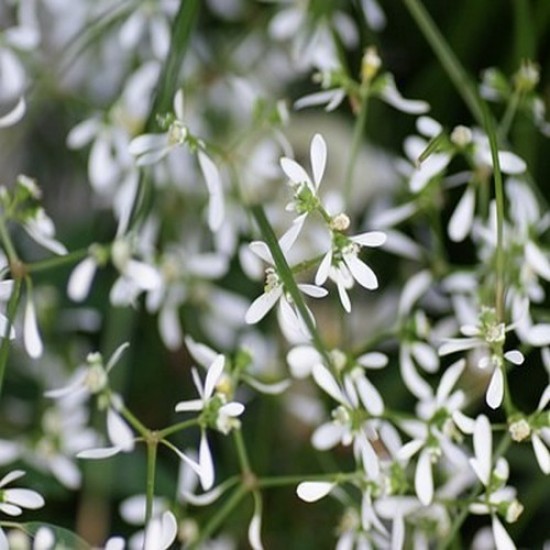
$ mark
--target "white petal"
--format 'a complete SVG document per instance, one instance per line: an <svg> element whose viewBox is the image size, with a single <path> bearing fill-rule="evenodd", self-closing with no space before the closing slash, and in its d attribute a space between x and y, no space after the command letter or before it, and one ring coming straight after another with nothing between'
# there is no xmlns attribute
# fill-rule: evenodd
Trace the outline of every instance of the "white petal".
<svg viewBox="0 0 550 550"><path fill-rule="evenodd" d="M314 191L315 189L313 185L309 176L302 166L292 159L283 156L280 160L281 167L289 179L296 184L304 183L308 184L310 188Z"/></svg>
<svg viewBox="0 0 550 550"><path fill-rule="evenodd" d="M502 524L499 520L496 515L493 515L492 520L492 528L496 546L496 550L516 550L516 546Z"/></svg>
<svg viewBox="0 0 550 550"><path fill-rule="evenodd" d="M225 357L220 354L216 358L210 366L206 377L203 397L205 400L210 398L213 394L216 385L220 379L225 365Z"/></svg>
<svg viewBox="0 0 550 550"><path fill-rule="evenodd" d="M206 345L195 341L188 335L185 338L185 343L189 352L193 358L202 366L206 368L215 360L218 354L213 349Z"/></svg>
<svg viewBox="0 0 550 550"><path fill-rule="evenodd" d="M341 390L339 385L327 368L319 363L314 365L312 371L313 377L317 385L337 401L347 405L347 401Z"/></svg>
<svg viewBox="0 0 550 550"><path fill-rule="evenodd" d="M525 245L525 257L527 262L538 275L548 281L550 281L550 262L545 254L530 240Z"/></svg>
<svg viewBox="0 0 550 550"><path fill-rule="evenodd" d="M471 187L469 187L462 196L453 213L449 221L448 230L448 234L450 239L455 242L461 242L466 238L472 228L475 208L475 190Z"/></svg>
<svg viewBox="0 0 550 550"><path fill-rule="evenodd" d="M212 160L203 152L199 151L198 156L199 164L209 192L210 199L208 220L210 229L215 232L220 228L224 220L224 201L222 184L218 169Z"/></svg>
<svg viewBox="0 0 550 550"><path fill-rule="evenodd" d="M418 100L410 100L406 99L401 95L396 86L393 77L387 78L387 82L381 93L381 98L386 102L395 108L403 112L411 114L423 114L429 110L429 104L424 101Z"/></svg>
<svg viewBox="0 0 550 550"><path fill-rule="evenodd" d="M297 487L296 493L300 499L306 502L314 502L323 498L328 495L335 485L333 482L326 482L319 481L315 482L302 482Z"/></svg>
<svg viewBox="0 0 550 550"><path fill-rule="evenodd" d="M398 460L402 460L407 461L413 456L424 446L425 442L421 439L413 439L401 447L397 452L396 457Z"/></svg>
<svg viewBox="0 0 550 550"><path fill-rule="evenodd" d="M383 353L379 352L370 352L357 357L356 361L362 366L369 369L379 369L383 368L387 365L389 360L387 356Z"/></svg>
<svg viewBox="0 0 550 550"><path fill-rule="evenodd" d="M182 412L199 411L203 409L204 405L203 401L199 399L189 400L180 402L176 405L175 410L177 412Z"/></svg>
<svg viewBox="0 0 550 550"><path fill-rule="evenodd" d="M475 421L471 418L463 414L461 411L458 410L453 413L452 417L454 422L462 433L469 434L473 434L475 429Z"/></svg>
<svg viewBox="0 0 550 550"><path fill-rule="evenodd" d="M215 473L211 452L207 440L206 434L203 432L201 435L199 450L200 478L201 485L204 491L208 491L213 486Z"/></svg>
<svg viewBox="0 0 550 550"><path fill-rule="evenodd" d="M276 264L269 248L265 242L261 241L254 241L249 244L249 249L257 256L267 263L272 265Z"/></svg>
<svg viewBox="0 0 550 550"><path fill-rule="evenodd" d="M316 273L315 280L315 284L319 286L325 283L329 275L332 263L332 249L330 249L325 255L322 260Z"/></svg>
<svg viewBox="0 0 550 550"><path fill-rule="evenodd" d="M5 489L3 495L6 502L22 507L22 508L35 509L42 507L45 503L44 499L40 494L35 491L27 489L19 489Z"/></svg>
<svg viewBox="0 0 550 550"><path fill-rule="evenodd" d="M490 422L485 415L481 415L476 418L473 437L474 452L475 456L470 462L476 474L482 483L487 486L489 482L491 473L492 451L492 435Z"/></svg>
<svg viewBox="0 0 550 550"><path fill-rule="evenodd" d="M130 277L142 290L148 291L157 289L162 283L162 278L157 269L147 263L131 259L128 262L124 271L126 276Z"/></svg>
<svg viewBox="0 0 550 550"><path fill-rule="evenodd" d="M166 134L144 134L139 136L138 136L131 141L129 145L129 151L132 155L139 156L147 152L159 150L165 148L167 144L167 138Z"/></svg>
<svg viewBox="0 0 550 550"><path fill-rule="evenodd" d="M543 473L546 475L550 474L550 452L539 436L535 432L531 436L532 445L538 463Z"/></svg>
<svg viewBox="0 0 550 550"><path fill-rule="evenodd" d="M378 391L366 377L360 376L355 381L360 399L367 411L374 416L379 416L383 414L384 408L384 403Z"/></svg>
<svg viewBox="0 0 550 550"><path fill-rule="evenodd" d="M68 147L72 149L79 149L90 143L97 134L100 127L100 122L96 119L87 119L74 126L67 136L66 142Z"/></svg>
<svg viewBox="0 0 550 550"><path fill-rule="evenodd" d="M414 395L420 399L430 399L432 396L432 390L430 386L417 372L409 353L402 347L400 355L400 367L401 375L406 386Z"/></svg>
<svg viewBox="0 0 550 550"><path fill-rule="evenodd" d="M293 105L294 109L299 110L303 108L322 105L326 105L325 110L329 111L333 110L340 105L346 95L345 90L338 88L336 89L322 91L306 95L296 101Z"/></svg>
<svg viewBox="0 0 550 550"><path fill-rule="evenodd" d="M539 401L539 403L537 407L537 411L541 411L545 408L546 408L548 404L550 401L550 385L548 385L543 392Z"/></svg>
<svg viewBox="0 0 550 550"><path fill-rule="evenodd" d="M521 174L525 172L527 168L525 161L518 156L510 152L506 151L499 151L498 155L499 159L500 168L503 173L512 175L513 174Z"/></svg>
<svg viewBox="0 0 550 550"><path fill-rule="evenodd" d="M176 116L180 121L184 120L185 97L184 94L183 89L179 88L174 97L173 104L174 112Z"/></svg>
<svg viewBox="0 0 550 550"><path fill-rule="evenodd" d="M261 515L259 512L255 512L249 525L248 532L248 538L250 545L253 550L263 550L263 546L261 540Z"/></svg>
<svg viewBox="0 0 550 550"><path fill-rule="evenodd" d="M391 550L403 550L405 539L405 524L404 519L402 514L397 514L393 516L392 538L391 541Z"/></svg>
<svg viewBox="0 0 550 550"><path fill-rule="evenodd" d="M319 134L315 134L311 142L310 153L312 170L316 189L318 188L325 170L327 157L327 147L324 138Z"/></svg>
<svg viewBox="0 0 550 550"><path fill-rule="evenodd" d="M339 294L339 298L342 305L344 309L347 313L351 313L351 302L349 296L344 285L339 278L337 284L337 289Z"/></svg>
<svg viewBox="0 0 550 550"><path fill-rule="evenodd" d="M305 294L311 297L317 298L321 298L326 296L329 292L324 288L320 287L316 285L306 284L298 284L298 288Z"/></svg>
<svg viewBox="0 0 550 550"><path fill-rule="evenodd" d="M176 518L170 511L166 511L160 518L155 518L150 521L146 529L143 550L165 550L170 547L176 537L178 528Z"/></svg>
<svg viewBox="0 0 550 550"><path fill-rule="evenodd" d="M248 324L254 324L260 321L273 307L282 295L282 287L279 286L270 290L270 291L261 295L255 299L248 309L245 315L245 322Z"/></svg>
<svg viewBox="0 0 550 550"><path fill-rule="evenodd" d="M245 408L241 403L236 402L232 402L224 405L219 409L219 413L222 414L233 417L239 416L244 412Z"/></svg>
<svg viewBox="0 0 550 550"><path fill-rule="evenodd" d="M6 114L0 117L0 128L8 127L13 125L20 121L23 117L26 111L26 106L25 101L22 96L18 101L14 108Z"/></svg>
<svg viewBox="0 0 550 550"><path fill-rule="evenodd" d="M120 359L124 353L130 346L129 342L124 342L116 348L110 357L105 368L106 372L110 372Z"/></svg>
<svg viewBox="0 0 550 550"><path fill-rule="evenodd" d="M344 254L344 260L355 280L362 286L367 289L372 290L378 288L378 281L376 276L370 267L358 259L356 255L352 254Z"/></svg>
<svg viewBox="0 0 550 550"><path fill-rule="evenodd" d="M283 380L279 382L269 383L261 382L258 380L251 377L243 377L243 381L247 384L261 393L269 395L278 395L282 393L288 389L292 384L291 380Z"/></svg>
<svg viewBox="0 0 550 550"><path fill-rule="evenodd" d="M489 384L486 394L486 401L489 406L493 409L498 408L502 403L504 392L504 380L503 373L501 368L497 367L494 371Z"/></svg>
<svg viewBox="0 0 550 550"><path fill-rule="evenodd" d="M161 310L158 318L159 328L159 332L164 343L167 348L175 351L180 348L183 340L183 336L180 324L179 314L177 309L166 304Z"/></svg>
<svg viewBox="0 0 550 550"><path fill-rule="evenodd" d="M109 437L112 443L126 453L134 449L134 436L132 431L126 422L121 417L121 416L112 409L109 409L107 413L107 429Z"/></svg>
<svg viewBox="0 0 550 550"><path fill-rule="evenodd" d="M121 449L118 447L107 447L103 448L97 448L83 451L79 452L76 456L83 459L99 459L108 458L113 456L121 452Z"/></svg>
<svg viewBox="0 0 550 550"><path fill-rule="evenodd" d="M203 506L211 504L217 500L223 493L223 486L219 486L209 491L199 495L195 495L186 491L182 491L181 494L183 497L184 502L187 502L195 506Z"/></svg>
<svg viewBox="0 0 550 550"><path fill-rule="evenodd" d="M449 367L447 369L442 376L436 392L436 399L438 403L444 404L445 400L447 399L456 383L462 374L466 365L466 359L461 359Z"/></svg>
<svg viewBox="0 0 550 550"><path fill-rule="evenodd" d="M426 343L418 341L411 344L411 353L417 362L426 372L433 373L437 371L439 367L439 360L436 352Z"/></svg>
<svg viewBox="0 0 550 550"><path fill-rule="evenodd" d="M30 357L35 359L40 357L43 352L43 345L38 328L35 310L30 289L27 289L27 297L24 320L24 332L23 336L24 340L25 348Z"/></svg>
<svg viewBox="0 0 550 550"><path fill-rule="evenodd" d="M436 137L438 135L443 131L443 128L439 122L428 116L421 116L417 119L416 124L417 130L423 135L430 138Z"/></svg>
<svg viewBox="0 0 550 550"><path fill-rule="evenodd" d="M333 423L327 423L321 425L313 432L311 440L314 448L318 450L327 450L332 448L341 442L344 431L343 427L341 425L337 425Z"/></svg>
<svg viewBox="0 0 550 550"><path fill-rule="evenodd" d="M386 235L384 232L376 231L372 231L359 234L351 237L350 240L359 244L363 246L372 247L378 247L383 245L386 241Z"/></svg>
<svg viewBox="0 0 550 550"><path fill-rule="evenodd" d="M96 271L97 265L94 259L90 257L87 257L74 268L69 278L67 289L67 291L69 298L77 302L83 301L87 296L91 287L91 284Z"/></svg>
<svg viewBox="0 0 550 550"><path fill-rule="evenodd" d="M434 490L431 461L431 454L428 450L424 450L420 453L415 473L415 490L420 501L420 502L426 506L432 503Z"/></svg>
<svg viewBox="0 0 550 550"><path fill-rule="evenodd" d="M309 345L299 345L290 350L287 355L287 360L292 376L298 378L305 378L310 374L314 364L321 361L321 355L314 348Z"/></svg>
<svg viewBox="0 0 550 550"><path fill-rule="evenodd" d="M9 484L15 480L20 478L24 476L25 475L25 471L21 470L13 470L4 476L0 481L0 487L4 487Z"/></svg>
<svg viewBox="0 0 550 550"><path fill-rule="evenodd" d="M295 219L293 223L289 229L282 235L278 241L278 243L283 253L286 254L290 249L296 240L302 228L307 215L308 214L303 214Z"/></svg>
<svg viewBox="0 0 550 550"><path fill-rule="evenodd" d="M504 354L504 358L515 365L522 365L525 359L522 353L518 350L512 350L510 351L509 351Z"/></svg>
<svg viewBox="0 0 550 550"><path fill-rule="evenodd" d="M400 316L411 311L412 307L418 300L429 288L433 280L431 274L428 270L424 270L417 273L407 281L402 291L399 303L398 311Z"/></svg>

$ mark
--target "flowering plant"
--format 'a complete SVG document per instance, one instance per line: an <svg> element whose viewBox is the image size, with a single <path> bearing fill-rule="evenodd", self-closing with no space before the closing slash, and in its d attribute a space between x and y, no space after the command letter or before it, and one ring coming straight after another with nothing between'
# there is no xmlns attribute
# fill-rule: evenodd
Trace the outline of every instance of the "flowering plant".
<svg viewBox="0 0 550 550"><path fill-rule="evenodd" d="M63 0L13 0L0 5L0 135L5 172L0 191L0 435L0 548L54 549L289 548L385 549L550 547L550 535L543 505L550 490L550 318L547 292L550 275L548 191L544 185L549 129L545 114L548 58L532 59L543 43L538 24L550 16L546 7L514 2L514 56L504 61L483 43L483 59L494 58L501 66L470 75L475 66L436 8L425 9L422 0L403 0L403 13L375 0L348 2L165 0L156 2ZM476 24L487 23L486 1L473 1L456 29L470 32L474 51ZM11 487L26 471L25 488ZM429 50L409 47L427 41Z"/></svg>

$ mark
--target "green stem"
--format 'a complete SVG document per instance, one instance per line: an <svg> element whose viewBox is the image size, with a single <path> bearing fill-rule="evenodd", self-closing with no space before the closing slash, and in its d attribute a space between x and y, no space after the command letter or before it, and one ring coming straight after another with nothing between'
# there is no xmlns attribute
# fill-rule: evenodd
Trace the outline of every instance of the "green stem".
<svg viewBox="0 0 550 550"><path fill-rule="evenodd" d="M182 431L191 427L198 426L199 422L198 418L194 418L186 421L180 422L170 426L158 431L159 438L163 439L175 433Z"/></svg>
<svg viewBox="0 0 550 550"><path fill-rule="evenodd" d="M138 433L147 441L151 432L127 407L123 406L122 407L119 412Z"/></svg>
<svg viewBox="0 0 550 550"><path fill-rule="evenodd" d="M176 91L181 68L199 10L201 4L200 0L185 0L180 3L179 10L174 19L171 31L170 49L165 61L159 78L155 96L145 127L145 131L150 131L154 128L157 114L165 113L171 109L171 103ZM130 219L129 228L133 227L147 215L150 203L151 184L142 172L140 178L138 190L134 202Z"/></svg>
<svg viewBox="0 0 550 550"><path fill-rule="evenodd" d="M21 295L20 292L22 283L22 279L15 279L15 284L7 306L7 319L6 334L2 341L0 348L0 394L2 390L5 374L7 361L9 353L10 345L9 333L10 333L17 310Z"/></svg>
<svg viewBox="0 0 550 550"><path fill-rule="evenodd" d="M498 155L498 151L497 138L493 119L486 106L481 102L483 117L484 127L489 139L492 160L495 191L496 210L497 222L496 234L497 240L496 244L495 289L495 306L499 322L504 322L504 298L505 258L505 254L503 238L505 210L504 205L504 193L503 184Z"/></svg>
<svg viewBox="0 0 550 550"><path fill-rule="evenodd" d="M440 62L446 71L465 102L479 124L482 124L483 116L477 94L466 71L452 50L428 13L420 0L402 0L437 56Z"/></svg>
<svg viewBox="0 0 550 550"><path fill-rule="evenodd" d="M30 273L35 273L52 269L77 262L88 255L88 248L84 249L81 249L62 256L57 256L29 264L26 264L26 271Z"/></svg>
<svg viewBox="0 0 550 550"><path fill-rule="evenodd" d="M250 463L247 452L242 435L241 429L234 429L233 432L233 437L237 452L241 469L241 472L245 475L250 474L251 470Z"/></svg>
<svg viewBox="0 0 550 550"><path fill-rule="evenodd" d="M326 350L327 350L319 334L301 293L294 279L292 272L280 247L278 241L261 205L256 205L251 207L251 211L259 227L263 237L272 254L276 267L277 273L281 279L285 292L288 292L310 333L314 345L330 367L332 366L332 362Z"/></svg>
<svg viewBox="0 0 550 550"><path fill-rule="evenodd" d="M292 485L297 485L302 482L307 481L313 481L342 482L354 479L357 477L357 473L352 473L346 474L340 472L336 473L322 474L298 475L268 477L258 478L257 485L260 488L265 488L278 487Z"/></svg>
<svg viewBox="0 0 550 550"><path fill-rule="evenodd" d="M0 215L0 239L8 257L10 264L18 263L19 259L12 242L8 231L5 223L5 219L3 215Z"/></svg>
<svg viewBox="0 0 550 550"><path fill-rule="evenodd" d="M156 460L158 447L158 439L157 434L151 434L152 436L147 439L147 467L146 490L146 505L145 524L148 524L152 515L153 503L155 487Z"/></svg>
<svg viewBox="0 0 550 550"><path fill-rule="evenodd" d="M353 184L353 177L356 164L357 158L367 119L368 103L369 99L367 86L362 95L362 99L359 114L355 124L350 153L346 170L344 182L344 197L346 208L350 203Z"/></svg>
<svg viewBox="0 0 550 550"><path fill-rule="evenodd" d="M505 140L510 130L510 128L517 111L521 97L521 93L520 89L516 89L508 102L506 110L501 121L499 125L498 132L499 140Z"/></svg>
<svg viewBox="0 0 550 550"><path fill-rule="evenodd" d="M203 529L199 537L189 546L189 550L196 550L202 547L202 545L219 526L223 523L226 518L237 506L248 492L248 490L244 485L240 485L217 511L215 515L211 518Z"/></svg>

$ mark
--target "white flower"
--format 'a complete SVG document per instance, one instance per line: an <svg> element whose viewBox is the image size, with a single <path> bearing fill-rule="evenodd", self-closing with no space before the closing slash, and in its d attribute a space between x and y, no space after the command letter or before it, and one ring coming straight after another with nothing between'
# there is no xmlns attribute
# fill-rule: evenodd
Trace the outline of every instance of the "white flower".
<svg viewBox="0 0 550 550"><path fill-rule="evenodd" d="M298 497L305 502L314 502L323 498L331 492L336 485L334 482L312 481L310 482L303 482L298 485L296 491Z"/></svg>
<svg viewBox="0 0 550 550"><path fill-rule="evenodd" d="M183 90L179 89L174 96L173 107L175 117L171 121L166 132L154 134L143 134L136 137L130 142L129 149L130 153L136 157L137 166L143 166L157 163L178 147L188 143L192 144L192 147L198 150L197 154L199 165L207 186L209 197L208 223L211 230L216 232L222 226L224 219L224 199L221 176L215 164L205 152L204 144L201 140L191 136L184 120L184 97Z"/></svg>
<svg viewBox="0 0 550 550"><path fill-rule="evenodd" d="M226 357L218 354L209 367L203 387L203 385L196 369L192 370L193 380L200 398L179 402L174 409L178 412L202 412L210 417L210 426L225 434L240 425L237 419L244 411L244 406L236 401L228 402L224 393L216 391L222 377ZM214 466L204 426L201 430L201 436L199 448L199 468L198 472L202 487L206 491L211 488L214 482Z"/></svg>
<svg viewBox="0 0 550 550"><path fill-rule="evenodd" d="M43 497L36 491L28 489L4 489L5 486L25 475L25 472L20 470L14 470L4 476L0 481L0 511L5 514L12 516L18 516L22 514L24 508L31 509L36 509L42 507L45 503Z"/></svg>
<svg viewBox="0 0 550 550"><path fill-rule="evenodd" d="M355 281L365 288L371 290L378 288L378 279L370 267L358 258L361 247L377 247L384 244L386 237L384 233L377 231L368 232L349 237L339 232L334 231L331 247L322 260L315 277L315 285L323 285L329 276L336 283L341 303L348 314L351 310L351 303L347 291L353 287Z"/></svg>
<svg viewBox="0 0 550 550"><path fill-rule="evenodd" d="M67 248L61 243L55 239L55 228L53 222L45 212L43 208L40 207L35 210L32 217L30 217L24 221L23 226L28 235L37 243L45 248L58 255L67 255Z"/></svg>
<svg viewBox="0 0 550 550"><path fill-rule="evenodd" d="M311 140L310 149L310 160L313 176L313 180L309 175L304 168L293 159L284 156L280 160L281 167L290 181L294 192L294 201L287 206L287 210L291 210L295 211L300 215L309 213L319 206L318 190L325 171L327 156L327 147L324 138L319 134L315 134Z"/></svg>
<svg viewBox="0 0 550 550"><path fill-rule="evenodd" d="M45 395L50 398L61 399L71 396L85 397L98 394L100 398L99 405L107 407L107 432L112 446L101 448L96 448L80 451L77 456L81 458L90 458L94 459L110 457L120 452L128 452L133 450L135 442L133 432L119 413L123 406L121 397L117 394L109 391L109 385L108 374L117 362L129 344L125 343L118 347L112 355L105 366L100 353L90 353L87 358L87 364L76 371L68 385L60 389L47 391Z"/></svg>
<svg viewBox="0 0 550 550"><path fill-rule="evenodd" d="M283 321L291 331L309 337L309 331L296 306L287 292L275 268L275 261L266 243L259 241L255 241L249 245L253 252L271 266L266 271L266 280L264 288L264 293L254 300L248 309L245 316L245 323L254 324L258 322L278 303L281 317ZM279 240L279 245L283 254L287 253L296 239L301 229L302 218L298 218L291 227ZM312 297L324 297L327 293L326 289L310 284L298 284L298 288L304 293ZM313 320L313 315L309 314Z"/></svg>

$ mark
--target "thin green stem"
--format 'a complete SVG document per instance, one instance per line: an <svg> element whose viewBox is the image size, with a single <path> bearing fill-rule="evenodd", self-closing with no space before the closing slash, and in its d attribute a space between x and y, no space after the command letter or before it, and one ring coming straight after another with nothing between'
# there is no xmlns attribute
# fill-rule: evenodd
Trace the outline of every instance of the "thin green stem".
<svg viewBox="0 0 550 550"><path fill-rule="evenodd" d="M138 433L146 440L147 440L151 432L126 406L122 406L119 412Z"/></svg>
<svg viewBox="0 0 550 550"><path fill-rule="evenodd" d="M75 263L87 256L88 252L88 248L74 251L68 254L61 256L57 256L43 260L28 264L26 264L26 271L30 273L35 273L52 269Z"/></svg>
<svg viewBox="0 0 550 550"><path fill-rule="evenodd" d="M152 514L155 488L156 461L158 446L158 434L151 434L151 437L147 438L147 467L146 490L146 505L145 524L147 525L151 518Z"/></svg>
<svg viewBox="0 0 550 550"><path fill-rule="evenodd" d="M493 175L494 179L497 223L496 234L496 238L495 293L495 307L499 322L504 322L504 295L505 289L504 285L505 271L505 253L503 240L505 211L504 204L504 192L503 183L498 154L498 147L494 121L486 106L481 102L483 117L484 127L489 139L493 168Z"/></svg>
<svg viewBox="0 0 550 550"><path fill-rule="evenodd" d="M355 123L350 153L346 169L344 184L344 197L346 208L350 203L352 192L354 171L356 166L357 158L366 123L367 117L369 97L367 87L364 91L358 116Z"/></svg>
<svg viewBox="0 0 550 550"><path fill-rule="evenodd" d="M251 470L250 463L248 455L242 434L241 429L234 429L233 432L233 437L236 448L241 470L244 475L250 474Z"/></svg>
<svg viewBox="0 0 550 550"><path fill-rule="evenodd" d="M195 550L201 548L203 544L218 527L223 523L226 518L239 504L247 493L248 489L243 485L240 485L217 511L208 522L202 530L200 536L189 546L189 550Z"/></svg>
<svg viewBox="0 0 550 550"><path fill-rule="evenodd" d="M357 476L356 472L347 474L339 472L335 473L301 475L279 476L258 478L257 485L260 488L266 488L286 486L290 485L293 486L305 481L312 481L341 482L348 481L356 478Z"/></svg>
<svg viewBox="0 0 550 550"><path fill-rule="evenodd" d="M19 259L6 226L4 215L0 215L0 239L8 257L10 264L13 264L19 262Z"/></svg>
<svg viewBox="0 0 550 550"><path fill-rule="evenodd" d="M499 125L498 130L498 136L500 140L505 140L510 130L513 120L517 112L521 97L521 91L518 87L509 99L506 110Z"/></svg>
<svg viewBox="0 0 550 550"><path fill-rule="evenodd" d="M272 254L278 274L281 279L284 289L290 296L309 331L314 345L319 352L324 358L329 366L333 365L323 342L296 282L295 281L292 272L280 247L278 241L261 205L256 205L251 207L251 211L259 227L263 237Z"/></svg>
<svg viewBox="0 0 550 550"><path fill-rule="evenodd" d="M420 0L402 0L405 5L437 56L440 62L446 71L468 107L480 125L482 123L483 117L477 94L466 71L452 50L428 13Z"/></svg>
<svg viewBox="0 0 550 550"><path fill-rule="evenodd" d="M15 280L14 287L7 306L7 320L6 331L0 347L0 395L2 390L10 346L10 340L9 336L17 310L19 303L21 294L20 294L22 282L22 279L19 278Z"/></svg>
<svg viewBox="0 0 550 550"><path fill-rule="evenodd" d="M199 426L199 422L198 418L191 419L181 422L175 424L158 431L159 438L163 439L178 432L182 431L191 427Z"/></svg>
<svg viewBox="0 0 550 550"><path fill-rule="evenodd" d="M174 19L171 31L171 37L170 48L160 74L154 99L145 127L145 131L150 131L154 128L157 114L162 114L170 110L172 100L175 94L182 64L189 44L191 35L201 4L200 0L187 0L181 2L179 9ZM149 180L142 171L130 219L130 227L134 227L137 223L145 218L149 209L151 188Z"/></svg>

